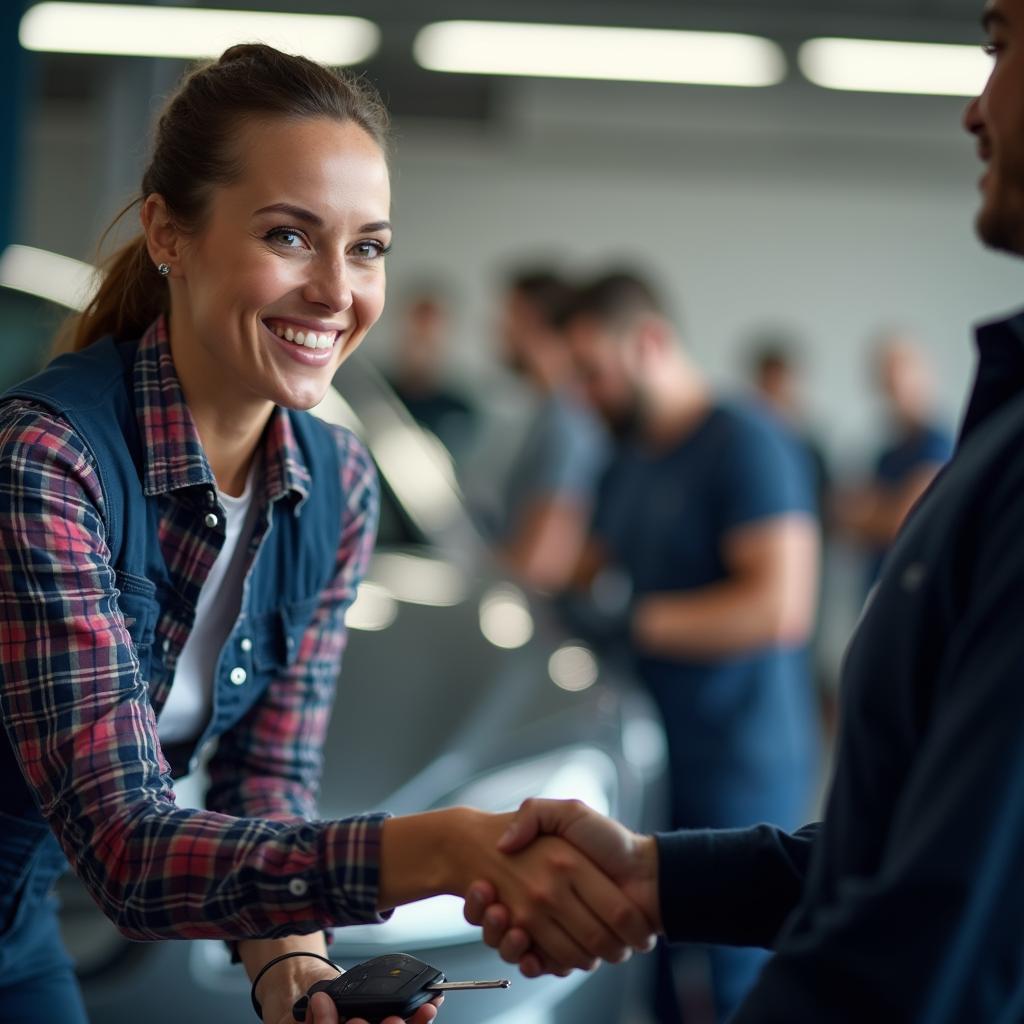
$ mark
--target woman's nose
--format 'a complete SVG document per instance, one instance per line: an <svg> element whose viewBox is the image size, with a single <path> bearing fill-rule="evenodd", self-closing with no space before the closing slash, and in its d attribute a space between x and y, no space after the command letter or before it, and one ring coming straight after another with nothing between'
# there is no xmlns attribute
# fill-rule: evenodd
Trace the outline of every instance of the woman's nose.
<svg viewBox="0 0 1024 1024"><path fill-rule="evenodd" d="M352 305L352 292L344 260L325 260L318 263L305 289L305 297L308 301L325 307L332 312L344 311Z"/></svg>

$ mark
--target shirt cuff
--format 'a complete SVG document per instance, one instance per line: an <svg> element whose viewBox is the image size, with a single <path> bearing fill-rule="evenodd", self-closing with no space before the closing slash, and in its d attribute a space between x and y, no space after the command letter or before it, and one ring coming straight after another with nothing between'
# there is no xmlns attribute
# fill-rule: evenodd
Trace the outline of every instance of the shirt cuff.
<svg viewBox="0 0 1024 1024"><path fill-rule="evenodd" d="M383 923L391 917L392 911L381 912L378 908L379 898L381 838L383 824L391 815L376 813L327 823L320 834L320 860L323 874L317 882L323 886L321 897L329 923L340 926L358 924ZM293 880L297 888L309 881L300 878Z"/></svg>
<svg viewBox="0 0 1024 1024"><path fill-rule="evenodd" d="M659 899L662 922L666 937L673 942L688 942L757 945L746 932L758 909L751 905L749 889L754 866L751 861L752 830L693 829L655 835L659 859Z"/></svg>

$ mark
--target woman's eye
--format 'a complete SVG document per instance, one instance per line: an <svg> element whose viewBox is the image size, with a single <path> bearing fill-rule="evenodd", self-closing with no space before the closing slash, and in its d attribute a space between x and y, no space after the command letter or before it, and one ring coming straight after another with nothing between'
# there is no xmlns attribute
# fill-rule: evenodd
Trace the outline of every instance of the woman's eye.
<svg viewBox="0 0 1024 1024"><path fill-rule="evenodd" d="M293 248L297 248L302 247L304 243L302 235L297 231L290 229L281 228L271 230L266 237L286 247Z"/></svg>
<svg viewBox="0 0 1024 1024"><path fill-rule="evenodd" d="M391 248L376 240L367 240L357 243L354 247L355 254L363 259L372 260L380 258L387 254Z"/></svg>

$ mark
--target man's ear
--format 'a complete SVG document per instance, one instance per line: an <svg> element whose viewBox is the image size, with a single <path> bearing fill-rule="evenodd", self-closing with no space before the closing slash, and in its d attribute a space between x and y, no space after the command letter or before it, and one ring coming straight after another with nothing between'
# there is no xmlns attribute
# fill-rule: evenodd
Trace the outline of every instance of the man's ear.
<svg viewBox="0 0 1024 1024"><path fill-rule="evenodd" d="M147 250L154 265L167 264L173 273L180 263L184 240L184 235L172 217L163 197L156 193L152 193L144 199L140 212L140 219L146 239Z"/></svg>

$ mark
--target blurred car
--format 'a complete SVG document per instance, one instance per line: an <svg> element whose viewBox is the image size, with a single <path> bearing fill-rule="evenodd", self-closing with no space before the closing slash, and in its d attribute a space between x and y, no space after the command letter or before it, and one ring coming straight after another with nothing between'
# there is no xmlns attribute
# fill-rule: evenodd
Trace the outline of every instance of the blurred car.
<svg viewBox="0 0 1024 1024"><path fill-rule="evenodd" d="M381 474L382 514L376 555L348 617L350 636L326 748L320 811L326 819L380 808L399 814L461 803L495 811L513 809L528 795L575 797L641 831L664 824L666 747L658 714L627 673L602 662L587 645L569 636L549 605L501 576L464 511L449 459L433 438L417 427L371 364L359 352L346 363L318 414L351 427L366 441ZM101 915L76 879L67 875L59 885L65 938L77 964L92 1024L115 1024L144 1014L148 1024L250 1021L247 978L218 941L130 943ZM451 995L442 1013L446 1024L576 1024L583 1020L628 1021L648 969L643 957L624 967L604 967L591 974L515 982L509 990ZM330 954L344 967L383 952L407 951L443 970L451 980L508 977L510 970L462 918L461 899L442 897L399 909L388 924L337 929ZM77 301L34 284L11 258L12 246L0 261L0 304L19 332L18 365L3 365L11 346L0 357L0 383L4 388L28 372L26 352L43 359L60 309ZM201 755L191 775L175 783L179 802L201 807L204 784Z"/></svg>

